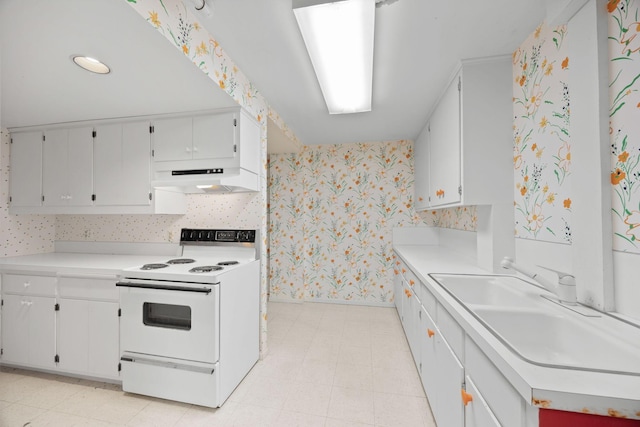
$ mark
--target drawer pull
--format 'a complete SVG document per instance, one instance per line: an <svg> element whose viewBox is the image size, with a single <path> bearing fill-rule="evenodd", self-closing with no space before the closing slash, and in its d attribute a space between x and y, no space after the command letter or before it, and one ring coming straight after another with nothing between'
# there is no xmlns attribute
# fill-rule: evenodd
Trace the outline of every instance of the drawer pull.
<svg viewBox="0 0 640 427"><path fill-rule="evenodd" d="M464 404L464 406L467 406L467 404L473 401L473 396L465 391L463 388L461 391L462 400Z"/></svg>
<svg viewBox="0 0 640 427"><path fill-rule="evenodd" d="M27 288L32 284L28 281L26 282L24 282L24 287Z"/></svg>
<svg viewBox="0 0 640 427"><path fill-rule="evenodd" d="M414 286L415 282L414 280L410 280L409 283L411 286Z"/></svg>
<svg viewBox="0 0 640 427"><path fill-rule="evenodd" d="M405 293L408 299L409 298L413 295L412 294L410 291L406 290L405 289Z"/></svg>
<svg viewBox="0 0 640 427"><path fill-rule="evenodd" d="M427 333L430 339L431 338L435 335L435 332L431 329L427 329Z"/></svg>

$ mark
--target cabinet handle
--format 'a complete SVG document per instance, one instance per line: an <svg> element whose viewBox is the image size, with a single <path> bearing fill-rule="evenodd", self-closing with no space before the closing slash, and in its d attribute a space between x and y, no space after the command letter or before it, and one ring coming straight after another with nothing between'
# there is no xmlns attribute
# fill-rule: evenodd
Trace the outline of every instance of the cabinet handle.
<svg viewBox="0 0 640 427"><path fill-rule="evenodd" d="M461 395L464 406L467 406L467 404L473 401L473 396L465 391L463 388L461 391Z"/></svg>
<svg viewBox="0 0 640 427"><path fill-rule="evenodd" d="M435 332L431 329L427 329L427 333L430 339L431 338L435 335Z"/></svg>
<svg viewBox="0 0 640 427"><path fill-rule="evenodd" d="M24 283L24 287L27 288L31 285L29 281L25 282Z"/></svg>
<svg viewBox="0 0 640 427"><path fill-rule="evenodd" d="M440 189L436 191L436 195L439 199L440 198L445 196L445 191L442 189Z"/></svg>
<svg viewBox="0 0 640 427"><path fill-rule="evenodd" d="M394 273L396 276L399 275L399 271L396 269L394 269Z"/></svg>
<svg viewBox="0 0 640 427"><path fill-rule="evenodd" d="M184 148L186 149L186 152L191 152L191 148L189 147Z"/></svg>
<svg viewBox="0 0 640 427"><path fill-rule="evenodd" d="M193 147L193 152L198 152L198 147Z"/></svg>
<svg viewBox="0 0 640 427"><path fill-rule="evenodd" d="M409 282L410 286L414 286L415 282L414 280L410 280Z"/></svg>
<svg viewBox="0 0 640 427"><path fill-rule="evenodd" d="M410 291L406 290L405 291L407 298L409 298L413 295L412 294Z"/></svg>

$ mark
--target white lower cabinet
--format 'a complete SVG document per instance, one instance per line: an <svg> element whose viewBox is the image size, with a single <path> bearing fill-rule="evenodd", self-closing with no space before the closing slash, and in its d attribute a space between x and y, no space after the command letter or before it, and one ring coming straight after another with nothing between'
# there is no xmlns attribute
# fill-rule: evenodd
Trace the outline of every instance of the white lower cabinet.
<svg viewBox="0 0 640 427"><path fill-rule="evenodd" d="M118 293L115 283L115 277L99 276L85 276L63 277L10 274L4 273L2 277L1 363L23 366L104 379L119 379L119 338Z"/></svg>
<svg viewBox="0 0 640 427"><path fill-rule="evenodd" d="M38 296L5 294L2 299L2 361L32 367L53 369L56 365L55 360L55 298Z"/></svg>

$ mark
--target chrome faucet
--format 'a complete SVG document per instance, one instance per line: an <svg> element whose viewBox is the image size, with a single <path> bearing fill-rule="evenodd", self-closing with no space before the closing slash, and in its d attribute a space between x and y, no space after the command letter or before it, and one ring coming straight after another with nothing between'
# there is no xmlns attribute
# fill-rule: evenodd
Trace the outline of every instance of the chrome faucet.
<svg viewBox="0 0 640 427"><path fill-rule="evenodd" d="M576 288L576 284L575 277L571 274L538 265L538 267L554 272L558 275L558 283L553 283L535 272L516 264L510 257L505 257L501 262L501 266L506 269L512 269L538 282L545 288L556 295L561 303L571 305L577 305Z"/></svg>

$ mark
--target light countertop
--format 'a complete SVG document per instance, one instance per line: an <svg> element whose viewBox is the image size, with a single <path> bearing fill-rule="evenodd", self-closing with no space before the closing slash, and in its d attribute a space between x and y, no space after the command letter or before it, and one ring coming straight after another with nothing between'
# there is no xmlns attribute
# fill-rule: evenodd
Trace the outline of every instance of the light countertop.
<svg viewBox="0 0 640 427"><path fill-rule="evenodd" d="M54 252L41 254L0 258L0 272L16 272L28 274L32 273L58 275L75 275L79 274L100 275L109 275L116 276L122 269L133 267L147 263L156 262L160 260L170 259L166 256L152 255L126 255L79 253L65 253Z"/></svg>
<svg viewBox="0 0 640 427"><path fill-rule="evenodd" d="M618 415L640 420L640 376L613 374L538 366L521 359L503 344L459 303L428 275L434 273L494 274L475 266L475 261L448 248L436 245L393 245L397 254L434 295L438 301L454 318L524 399L534 405L544 408L608 415Z"/></svg>

